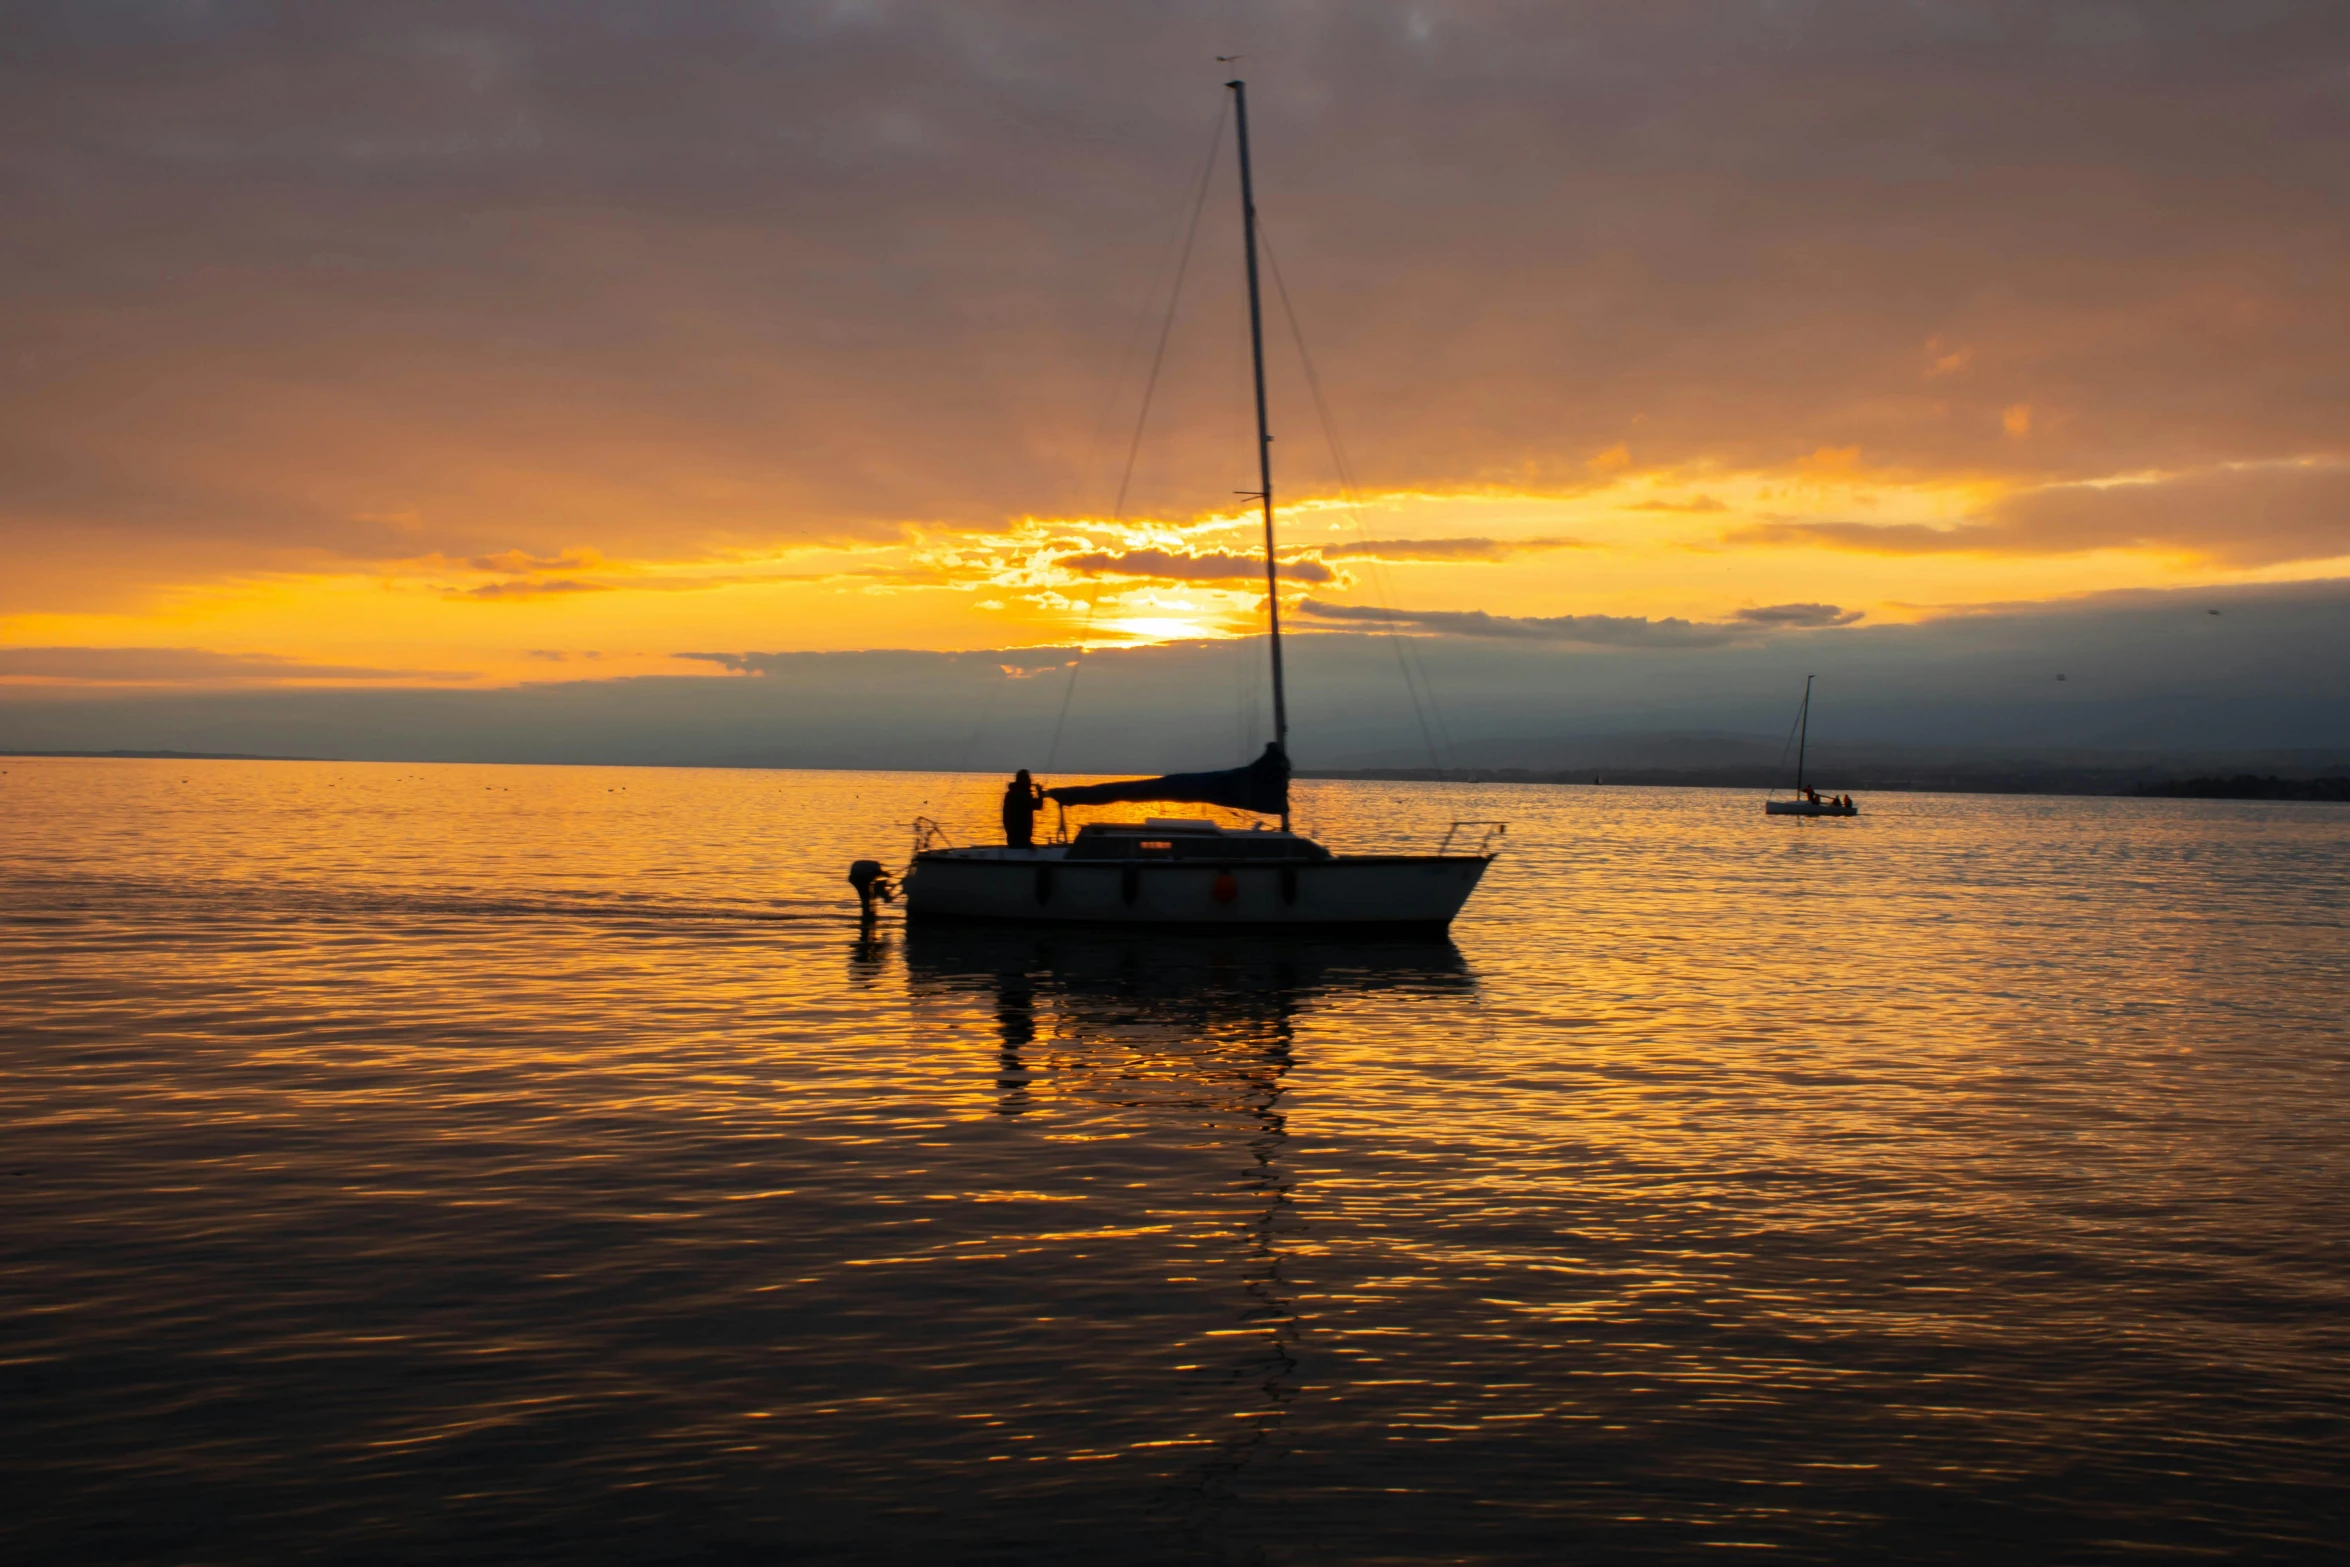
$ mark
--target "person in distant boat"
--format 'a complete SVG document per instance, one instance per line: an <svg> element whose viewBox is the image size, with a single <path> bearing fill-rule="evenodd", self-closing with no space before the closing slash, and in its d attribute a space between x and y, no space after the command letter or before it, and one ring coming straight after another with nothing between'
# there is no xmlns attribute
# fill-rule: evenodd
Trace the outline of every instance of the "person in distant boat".
<svg viewBox="0 0 2350 1567"><path fill-rule="evenodd" d="M1032 848L1034 819L1043 802L1042 789L1032 781L1029 770L1021 769L1007 787L1002 804L1002 821L1007 845L1016 848Z"/></svg>

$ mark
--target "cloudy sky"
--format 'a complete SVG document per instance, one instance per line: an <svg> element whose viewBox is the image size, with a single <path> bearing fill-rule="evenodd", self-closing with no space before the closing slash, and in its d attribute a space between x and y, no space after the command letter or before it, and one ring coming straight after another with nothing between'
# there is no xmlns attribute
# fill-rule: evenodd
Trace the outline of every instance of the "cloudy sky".
<svg viewBox="0 0 2350 1567"><path fill-rule="evenodd" d="M0 6L0 357L0 703L286 688L499 690L560 679L778 680L754 655L1138 646L1231 636L1263 613L1242 490L1254 488L1230 121L1217 54L1242 55L1277 294L1269 322L1288 613L1337 648L1394 625L1432 649L1525 644L1612 657L1745 647L1791 668L1862 631L2060 624L2119 595L2328 588L2350 565L2350 13L2337 4L1735 0L1590 4L632 3L16 3ZM2309 651L2283 637L2245 680L2289 683Z"/></svg>

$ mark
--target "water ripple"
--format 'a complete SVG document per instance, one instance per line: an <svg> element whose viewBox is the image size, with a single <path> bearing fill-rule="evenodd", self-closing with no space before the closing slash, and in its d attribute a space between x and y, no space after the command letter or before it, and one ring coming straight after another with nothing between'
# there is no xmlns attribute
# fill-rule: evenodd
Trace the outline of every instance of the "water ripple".
<svg viewBox="0 0 2350 1567"><path fill-rule="evenodd" d="M646 1559L1607 1562L1759 1547L1796 1560L2312 1559L2338 1548L2350 1441L2350 1206L2345 1179L2350 811L2322 806L1900 796L1851 823L1765 823L1752 799L1708 792L1333 785L1301 789L1308 824L1349 846L1410 847L1458 816L1513 817L1509 849L1448 944L1137 938L1110 933L858 933L841 876L849 858L898 853L917 813L978 837L995 782L937 776L58 760L13 762L0 785L0 1101L6 1404L21 1488L0 1535L23 1560Z"/></svg>

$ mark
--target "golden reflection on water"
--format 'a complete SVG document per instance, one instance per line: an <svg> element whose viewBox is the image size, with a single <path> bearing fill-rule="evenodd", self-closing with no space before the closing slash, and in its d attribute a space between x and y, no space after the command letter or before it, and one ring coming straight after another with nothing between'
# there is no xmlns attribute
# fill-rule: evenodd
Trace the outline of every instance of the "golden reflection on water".
<svg viewBox="0 0 2350 1567"><path fill-rule="evenodd" d="M901 855L916 814L979 837L1001 781L930 775L10 760L0 782L0 1110L8 1133L10 1403L42 1502L0 1527L25 1552L135 1556L702 1551L850 1558L968 1549L1009 1559L1554 1560L1759 1545L1815 1556L1968 1558L1989 1540L2092 1557L2179 1545L2305 1554L2337 1492L2345 1378L2345 816L2329 807L1887 796L1856 822L1765 821L1752 797L1714 792L1304 784L1303 823L1338 848L1428 847L1454 817L1510 817L1509 846L1447 946L856 929L847 861Z"/></svg>

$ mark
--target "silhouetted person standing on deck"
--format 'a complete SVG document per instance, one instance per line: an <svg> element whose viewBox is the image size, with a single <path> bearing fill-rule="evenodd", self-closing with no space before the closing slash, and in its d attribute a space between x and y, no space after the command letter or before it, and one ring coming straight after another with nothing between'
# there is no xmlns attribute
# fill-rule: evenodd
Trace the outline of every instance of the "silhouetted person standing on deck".
<svg viewBox="0 0 2350 1567"><path fill-rule="evenodd" d="M1007 787L1002 804L1002 821L1007 845L1016 848L1031 848L1035 815L1043 803L1042 789L1033 783L1028 770L1022 769Z"/></svg>

